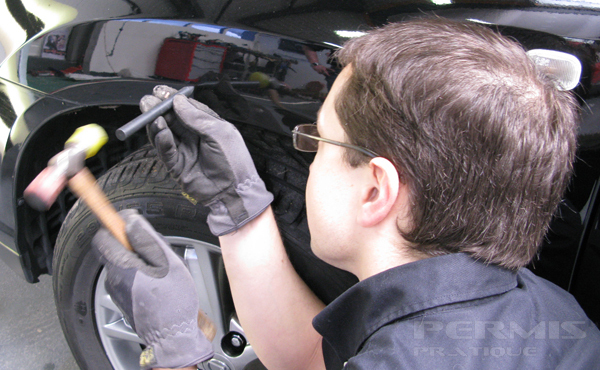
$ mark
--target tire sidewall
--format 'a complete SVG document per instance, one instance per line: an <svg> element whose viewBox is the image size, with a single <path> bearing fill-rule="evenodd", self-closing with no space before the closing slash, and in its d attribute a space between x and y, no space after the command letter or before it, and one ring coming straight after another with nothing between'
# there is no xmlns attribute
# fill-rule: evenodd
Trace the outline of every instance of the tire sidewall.
<svg viewBox="0 0 600 370"><path fill-rule="evenodd" d="M56 268L53 279L56 305L65 336L81 369L110 369L111 365L102 346L96 325L94 306L95 288L103 265L98 251L91 247L91 240L100 227L99 221L90 212L87 207L78 201L67 217L58 236L54 259ZM149 220L156 230L166 236L177 236L195 239L218 245L218 239L211 234L206 224L207 209L192 204L180 195L171 191L148 194L133 193L108 198L117 210L128 209L136 209Z"/></svg>

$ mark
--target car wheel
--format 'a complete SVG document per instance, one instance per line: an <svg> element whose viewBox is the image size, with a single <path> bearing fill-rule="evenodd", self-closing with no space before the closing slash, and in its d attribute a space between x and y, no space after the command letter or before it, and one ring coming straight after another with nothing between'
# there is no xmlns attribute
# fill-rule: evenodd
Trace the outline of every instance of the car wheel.
<svg viewBox="0 0 600 370"><path fill-rule="evenodd" d="M153 226L169 240L177 253L184 258L195 280L203 309L217 326L217 336L213 342L216 355L212 362L201 365L206 369L257 370L264 368L256 358L237 320L216 237L211 234L206 223L207 209L193 204L182 196L178 186L171 178L151 147L145 146L112 168L97 181L117 209L135 208L147 218ZM77 201L64 220L55 245L53 283L58 314L65 336L78 363L84 369L129 369L138 367L138 356L144 346L128 325L104 289L104 275L99 256L89 245L100 225L85 205ZM300 276L323 302L329 303L358 280L353 275L333 267L318 259L311 251L304 199L304 191L311 158L293 149L290 138L259 130L253 127L241 126L240 130L260 175L274 196L272 206L290 261Z"/></svg>
<svg viewBox="0 0 600 370"><path fill-rule="evenodd" d="M163 165L156 159L154 151L147 147L132 155L101 177L98 182L117 209L136 209L148 219L157 230L163 234L186 263L195 281L203 311L211 318L217 327L217 334L213 343L215 357L210 361L201 365L200 369L243 369L250 365L255 369L261 368L251 347L246 341L243 330L237 321L228 286L217 238L210 233L206 224L207 209L192 204L181 195L175 182L171 180ZM100 226L96 218L83 203L78 201L66 217L56 242L54 259L56 268L53 278L57 310L64 333L78 364L84 369L130 369L139 367L139 355L145 346L125 320L104 288L105 273L98 253L89 247L91 240Z"/></svg>

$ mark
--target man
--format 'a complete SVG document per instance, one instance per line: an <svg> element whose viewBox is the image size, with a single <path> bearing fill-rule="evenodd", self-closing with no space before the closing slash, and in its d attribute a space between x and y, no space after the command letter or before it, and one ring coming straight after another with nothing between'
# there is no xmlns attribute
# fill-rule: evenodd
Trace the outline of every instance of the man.
<svg viewBox="0 0 600 370"><path fill-rule="evenodd" d="M558 90L551 79L540 74L519 46L483 27L433 18L391 25L349 42L338 55L344 67L320 110L316 127L301 125L293 132L296 149L317 151L307 184L306 199L312 251L321 259L356 275L361 280L326 308L305 285L289 263L269 204L273 200L258 177L238 132L201 103L178 96L174 102L175 115L157 119L148 129L149 137L173 177L181 184L184 191L210 208L208 224L220 242L236 308L244 330L262 362L270 369L315 369L322 368L371 369L425 368L473 369L492 368L596 368L600 333L569 294L522 268L533 258L568 182L575 149L577 108L570 94ZM110 263L107 289L137 326L176 316L188 324L194 310L186 316L154 306L154 311L135 307L150 305L149 292L167 285L184 291L183 278L158 286L132 275L144 275L145 263L133 255L110 257L120 246L103 230L93 240ZM159 250L162 257L170 251L155 235L140 216L126 214L131 244L137 249ZM184 362L152 360L148 366L181 367L210 355L195 333ZM159 87L141 102L142 111L148 110L175 90ZM184 352L155 340L162 357L171 359ZM152 257L150 265L164 266L162 276L169 277L170 267Z"/></svg>

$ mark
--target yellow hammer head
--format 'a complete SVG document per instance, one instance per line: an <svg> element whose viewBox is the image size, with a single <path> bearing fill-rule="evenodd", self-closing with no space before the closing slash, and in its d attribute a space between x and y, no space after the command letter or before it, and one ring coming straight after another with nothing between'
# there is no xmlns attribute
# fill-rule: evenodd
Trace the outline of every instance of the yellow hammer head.
<svg viewBox="0 0 600 370"><path fill-rule="evenodd" d="M108 140L108 136L105 130L97 124L90 124L77 128L71 137L65 142L65 147L75 145L85 148L86 154L86 159L95 155Z"/></svg>

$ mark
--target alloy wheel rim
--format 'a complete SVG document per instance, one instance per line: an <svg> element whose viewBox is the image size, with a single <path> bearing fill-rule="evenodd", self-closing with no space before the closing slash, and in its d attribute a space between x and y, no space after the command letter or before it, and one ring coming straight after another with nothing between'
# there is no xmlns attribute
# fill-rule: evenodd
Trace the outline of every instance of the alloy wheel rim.
<svg viewBox="0 0 600 370"><path fill-rule="evenodd" d="M238 346L241 342L246 343L244 333L235 316L235 312L226 312L228 306L223 300L220 290L219 266L223 266L220 248L212 244L189 238L175 237L166 237L167 241L172 245L177 254L181 256L189 269L196 284L196 288L200 301L200 307L215 324L217 328L217 333L212 343L215 355L211 360L198 365L198 369L209 370L240 370L250 363L258 360L251 345L247 344L234 353L228 350L232 346L231 342ZM139 367L139 356L144 346L143 342L124 319L122 314L110 297L104 286L106 278L106 270L102 269L95 285L94 297L95 319L98 334L106 354L115 370L125 370Z"/></svg>

